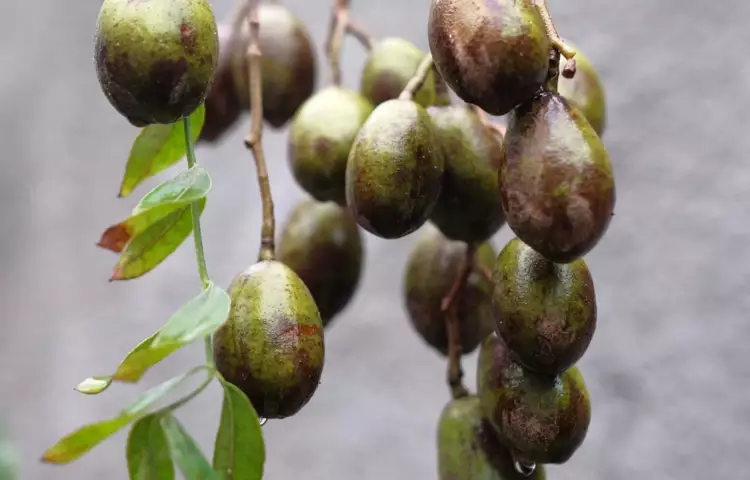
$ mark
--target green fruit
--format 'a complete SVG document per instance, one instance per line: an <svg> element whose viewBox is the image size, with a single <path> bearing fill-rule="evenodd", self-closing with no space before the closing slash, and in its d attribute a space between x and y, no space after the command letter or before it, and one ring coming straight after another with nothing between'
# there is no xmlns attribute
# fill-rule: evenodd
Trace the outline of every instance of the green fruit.
<svg viewBox="0 0 750 480"><path fill-rule="evenodd" d="M309 401L318 386L324 363L324 333L319 311L307 287L291 269L278 261L262 261L253 265L234 279L230 287L231 307L227 320L215 333L213 343L216 368L226 380L237 386L250 400L259 416L266 418L284 418L295 414Z"/></svg>
<svg viewBox="0 0 750 480"><path fill-rule="evenodd" d="M548 73L550 44L540 15L532 0L432 0L428 26L429 45L437 70L456 94L464 101L478 106L492 115L504 115L517 105L531 97L543 84Z"/></svg>
<svg viewBox="0 0 750 480"><path fill-rule="evenodd" d="M412 325L425 342L444 355L448 354L448 341L445 316L441 311L441 305L458 275L466 255L466 243L448 240L435 226L427 224L419 235L407 262L404 278L403 289L407 311ZM475 267L467 280L466 286L457 299L457 314L460 324L460 335L462 347L462 353L467 354L475 350L479 343L494 329L491 302L492 283ZM489 243L483 243L477 251L474 258L477 265L490 269L494 261L495 251Z"/></svg>
<svg viewBox="0 0 750 480"><path fill-rule="evenodd" d="M221 24L218 27L219 49L219 59L214 79L205 101L205 121L199 137L199 141L213 143L218 141L235 125L243 110L236 93L232 71L230 45L231 25Z"/></svg>
<svg viewBox="0 0 750 480"><path fill-rule="evenodd" d="M444 167L444 157L434 125L427 112L415 102L397 99L388 101L376 107L359 132L350 152L346 173L346 191L347 203L352 210L359 225L375 235L388 239L400 238L413 232L425 223L432 212L441 190Z"/></svg>
<svg viewBox="0 0 750 480"><path fill-rule="evenodd" d="M511 240L498 256L493 275L494 282L493 303L498 333L522 365L539 372L554 375L564 372L582 357L590 343L596 327L596 303L593 281L583 258L567 264L556 264L548 260L516 238Z"/></svg>
<svg viewBox="0 0 750 480"><path fill-rule="evenodd" d="M448 106L452 104L452 100L450 95L450 91L445 81L437 72L433 66L433 73L435 77L436 89L436 98L432 105L439 107Z"/></svg>
<svg viewBox="0 0 750 480"><path fill-rule="evenodd" d="M379 41L369 53L361 78L361 93L375 106L398 97L409 81L415 74L426 53L411 43L401 38L386 38ZM435 71L430 71L424 84L416 93L413 99L423 107L433 105L436 101ZM444 96L438 101L445 102Z"/></svg>
<svg viewBox="0 0 750 480"><path fill-rule="evenodd" d="M208 0L152 0L147 2L127 0L104 0L97 19L95 39L95 61L98 80L105 95L114 108L136 127L143 127L150 124L169 124L188 116L203 102L211 85L219 57L217 28L213 12Z"/></svg>
<svg viewBox="0 0 750 480"><path fill-rule="evenodd" d="M576 64L576 74L571 80L560 75L558 82L558 92L582 112L598 135L602 137L606 124L606 97L603 84L596 70L588 58L576 47L569 42L565 42L576 50L575 60ZM564 67L566 61L562 58L560 68Z"/></svg>
<svg viewBox="0 0 750 480"><path fill-rule="evenodd" d="M257 9L260 23L260 49L262 53L262 63L261 68L264 118L272 127L281 128L291 119L297 110L312 94L315 88L317 69L315 48L311 37L303 22L287 8L278 3L261 3ZM234 55L235 72L239 98L244 105L249 106L249 76L247 51L249 43L249 28L245 21Z"/></svg>
<svg viewBox="0 0 750 480"><path fill-rule="evenodd" d="M591 409L587 389L577 367L572 367L558 376L551 376L535 373L524 368L512 358L512 354L501 338L493 333L483 343L480 349L477 374L479 394L483 413L495 429L499 439L521 459L537 463L564 463L571 457L584 440L590 421Z"/></svg>
<svg viewBox="0 0 750 480"><path fill-rule="evenodd" d="M505 220L501 202L498 195L498 167L502 151L502 138L483 124L475 112L465 106L453 106L449 107L432 107L428 109L444 147L445 161L445 173L442 192L430 218L448 238L471 243L485 241L497 232Z"/></svg>
<svg viewBox="0 0 750 480"><path fill-rule="evenodd" d="M584 255L596 245L608 228L615 204L615 185L608 153L598 136L581 112L558 94L550 92L543 92L521 105L511 114L503 147L499 176L501 198L509 227L520 239L550 260L559 263L568 263Z"/></svg>
<svg viewBox="0 0 750 480"><path fill-rule="evenodd" d="M279 260L296 272L308 288L319 309L324 327L350 302L357 288L361 276L363 259L363 245L358 227L348 210L330 202L322 203L309 200L300 203L292 212L285 226L277 248Z"/></svg>
<svg viewBox="0 0 750 480"><path fill-rule="evenodd" d="M359 93L339 87L333 86L319 91L304 103L293 119L289 134L288 153L293 175L296 180L311 196L320 201L333 201L346 206L345 184L345 173L349 153L360 128L373 110L372 105Z"/></svg>
<svg viewBox="0 0 750 480"><path fill-rule="evenodd" d="M538 465L533 474L526 476L515 471L514 460L510 451L499 442L493 429L482 416L480 402L478 396L469 396L451 401L443 410L438 424L438 471L440 480L546 480L544 465Z"/></svg>

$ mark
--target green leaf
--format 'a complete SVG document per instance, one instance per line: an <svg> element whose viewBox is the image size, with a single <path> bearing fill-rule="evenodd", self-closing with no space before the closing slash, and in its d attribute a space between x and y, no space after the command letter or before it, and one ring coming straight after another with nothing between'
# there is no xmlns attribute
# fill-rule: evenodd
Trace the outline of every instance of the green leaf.
<svg viewBox="0 0 750 480"><path fill-rule="evenodd" d="M185 374L175 377L143 393L139 396L117 416L111 419L87 425L64 437L44 453L42 458L42 462L61 464L70 462L78 458L140 416L154 403L199 369L193 369Z"/></svg>
<svg viewBox="0 0 750 480"><path fill-rule="evenodd" d="M221 414L221 419L215 443L213 462L214 469L218 472L222 480L262 480L265 458L265 447L260 423L256 412L248 398L236 386L220 378L224 387L225 393Z"/></svg>
<svg viewBox="0 0 750 480"><path fill-rule="evenodd" d="M174 466L171 457L165 434L160 422L162 416L158 414L153 414L144 417L134 423L129 435L126 452L129 475L130 480L173 480L175 476Z"/></svg>
<svg viewBox="0 0 750 480"><path fill-rule="evenodd" d="M142 182L168 168L186 156L185 133L182 119L172 124L167 125L155 124L143 128L132 145L125 172L120 189L119 196L124 197L128 195ZM202 104L190 117L193 135L193 142L197 141L203 127L205 116L205 108Z"/></svg>
<svg viewBox="0 0 750 480"><path fill-rule="evenodd" d="M211 189L211 179L207 171L198 165L178 174L171 179L164 182L156 187L145 196L143 198L135 208L133 212L134 215L152 208L163 205L172 204L183 205L204 198Z"/></svg>
<svg viewBox="0 0 750 480"><path fill-rule="evenodd" d="M179 422L170 412L161 419L161 424L164 430L170 450L172 459L180 469L186 480L218 480L218 477L196 443Z"/></svg>
<svg viewBox="0 0 750 480"><path fill-rule="evenodd" d="M88 394L98 394L105 390L113 380L131 383L139 381L146 371L180 348L213 333L227 318L231 302L229 296L222 288L211 283L199 295L192 299L175 312L161 329L135 347L120 364L114 374L108 377L99 376L86 379L77 387L78 391Z"/></svg>

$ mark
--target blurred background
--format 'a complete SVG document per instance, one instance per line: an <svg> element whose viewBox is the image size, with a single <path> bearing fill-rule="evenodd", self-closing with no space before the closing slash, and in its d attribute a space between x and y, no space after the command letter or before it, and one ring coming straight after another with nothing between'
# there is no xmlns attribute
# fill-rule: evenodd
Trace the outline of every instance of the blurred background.
<svg viewBox="0 0 750 480"><path fill-rule="evenodd" d="M609 115L604 139L614 163L618 192L616 215L604 240L586 258L596 283L600 319L592 345L579 364L592 396L593 416L586 442L566 465L548 469L550 480L750 479L750 362L746 361L750 336L750 257L747 206L750 201L750 62L748 58L750 3L739 0L717 2L549 0L560 34L576 43L595 64L607 87ZM85 376L109 373L131 347L150 334L200 288L191 241L146 277L131 282L107 283L116 256L94 246L104 228L126 217L141 195L184 166L179 165L140 187L130 199L115 198L130 145L137 132L108 104L95 79L92 40L100 0L11 2L1 2L0 135L3 171L0 177L0 310L0 419L21 458L21 479L127 479L124 457L125 430L65 468L45 466L37 460L47 447L80 425L112 416L140 391L202 361L202 344L180 351L134 387L117 385L99 397L84 397L72 389ZM266 424L267 479L436 479L435 426L447 399L443 361L412 332L402 304L401 276L414 236L387 242L367 235L365 274L356 298L327 333L326 365L321 385L311 402L296 417ZM199 147L198 159L213 174L214 188L203 218L209 270L215 281L222 285L255 260L259 239L260 207L253 164L242 144L247 119L218 148ZM354 1L353 13L376 37L401 36L426 49L427 0ZM266 144L279 224L304 195L292 178L286 161L286 132L266 130ZM211 451L221 401L217 386L178 413L207 453ZM321 54L330 4L328 0L285 0L285 4L306 22ZM343 49L344 85L357 88L365 53L351 38ZM212 1L219 20L232 8L230 0ZM469 382L473 387L476 356L464 361ZM506 227L493 241L498 249L512 236ZM319 56L319 86L326 76Z"/></svg>

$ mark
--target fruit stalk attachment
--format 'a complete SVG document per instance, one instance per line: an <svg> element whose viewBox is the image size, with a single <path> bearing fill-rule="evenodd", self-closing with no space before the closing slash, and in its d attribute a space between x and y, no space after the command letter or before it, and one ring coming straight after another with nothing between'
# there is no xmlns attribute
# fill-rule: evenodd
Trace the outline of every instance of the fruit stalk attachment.
<svg viewBox="0 0 750 480"><path fill-rule="evenodd" d="M203 289L206 289L210 284L210 279L207 270L204 251L200 221L200 201L195 201L191 203L191 215L196 256L198 267ZM187 163L189 168L195 167L197 163L194 146L192 128L189 117L184 117L183 122L185 135Z"/></svg>
<svg viewBox="0 0 750 480"><path fill-rule="evenodd" d="M424 84L429 74L433 68L433 60L432 55L428 52L425 56L414 75L409 81L401 93L399 97L400 100L413 100L415 94Z"/></svg>
<svg viewBox="0 0 750 480"><path fill-rule="evenodd" d="M468 396L468 391L463 384L463 371L461 363L462 347L461 339L460 322L457 312L458 301L473 267L477 246L472 244L466 244L466 252L457 276L449 291L441 303L441 312L445 318L448 340L448 358L447 381L454 399L462 398Z"/></svg>
<svg viewBox="0 0 750 480"><path fill-rule="evenodd" d="M248 49L250 84L249 88L252 107L252 116L250 130L245 139L245 145L252 153L256 166L258 183L262 202L262 212L261 245L258 260L273 260L275 256L275 229L274 206L262 144L263 124L262 83L262 55L259 38L260 26L258 11L259 0L247 0L246 15L249 26L249 45Z"/></svg>
<svg viewBox="0 0 750 480"><path fill-rule="evenodd" d="M325 43L325 50L329 65L330 84L337 86L341 85L342 77L340 63L341 52L344 36L346 33L350 34L358 40L368 51L372 49L375 41L362 27L352 20L350 10L350 0L334 0L332 8L331 16L328 33Z"/></svg>
<svg viewBox="0 0 750 480"><path fill-rule="evenodd" d="M535 0L535 5L543 21L546 34L549 39L552 48L550 50L550 63L548 77L547 75L546 89L550 91L557 91L558 80L559 76L559 61L561 55L568 61L564 69L563 74L566 78L572 78L575 73L575 60L576 50L571 47L566 45L559 35L555 26L548 8L546 0Z"/></svg>

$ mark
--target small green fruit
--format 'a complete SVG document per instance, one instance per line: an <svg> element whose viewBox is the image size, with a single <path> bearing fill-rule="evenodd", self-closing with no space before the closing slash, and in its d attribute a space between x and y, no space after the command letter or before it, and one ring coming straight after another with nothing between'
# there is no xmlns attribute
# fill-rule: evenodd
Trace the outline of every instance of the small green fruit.
<svg viewBox="0 0 750 480"><path fill-rule="evenodd" d="M321 90L308 99L297 112L292 122L289 134L288 153L294 179L312 196L319 201L333 201L346 206L345 183L346 167L349 153L359 130L373 110L372 106L360 93L334 86Z"/></svg>
<svg viewBox="0 0 750 480"><path fill-rule="evenodd" d="M308 288L320 311L324 327L350 303L360 281L363 259L363 244L359 229L349 211L332 202L321 203L311 200L307 200L300 203L292 212L284 228L277 248L279 260L296 272Z"/></svg>
<svg viewBox="0 0 750 480"><path fill-rule="evenodd" d="M615 204L615 183L608 153L598 136L582 113L557 93L543 92L515 109L510 117L504 142L499 173L500 194L508 225L521 240L550 260L559 263L568 263L586 254L597 244L608 228Z"/></svg>
<svg viewBox="0 0 750 480"><path fill-rule="evenodd" d="M114 108L136 127L143 127L150 124L167 124L175 122L191 114L205 99L212 82L219 56L217 26L211 6L207 0L152 0L147 2L127 0L104 0L97 19L95 39L95 61L98 80L105 95Z"/></svg>
<svg viewBox="0 0 750 480"><path fill-rule="evenodd" d="M606 97L603 84L596 70L590 60L575 46L570 43L565 42L577 51L574 58L576 62L576 75L571 79L560 76L558 82L558 92L582 112L597 134L601 137L606 127ZM562 69L566 62L561 58L560 68Z"/></svg>
<svg viewBox="0 0 750 480"><path fill-rule="evenodd" d="M231 306L228 319L215 333L213 343L216 368L226 380L237 386L250 400L259 416L266 418L284 418L295 414L309 401L318 386L324 363L324 335L319 311L307 287L292 269L277 261L262 261L253 265L234 279L230 287Z"/></svg>
<svg viewBox="0 0 750 480"><path fill-rule="evenodd" d="M389 239L399 238L414 232L427 221L440 194L444 169L443 151L431 119L426 111L414 101L396 99L387 101L376 107L359 132L350 152L346 173L346 191L347 203L352 210L359 225L375 235Z"/></svg>
<svg viewBox="0 0 750 480"><path fill-rule="evenodd" d="M436 224L446 236L452 239L471 243L484 241L493 236L506 221L498 193L498 168L502 152L502 138L483 124L475 112L465 106L452 106L450 107L432 107L428 109L444 147L445 161L445 173L442 191L431 217L432 222Z"/></svg>
<svg viewBox="0 0 750 480"><path fill-rule="evenodd" d="M412 43L400 38L385 38L378 42L369 54L361 78L361 92L375 107L384 102L397 98L417 71L419 66L426 54ZM430 71L424 84L416 93L414 100L425 108L436 103L435 71ZM437 101L445 103L445 94Z"/></svg>
<svg viewBox="0 0 750 480"><path fill-rule="evenodd" d="M445 316L441 311L441 305L458 275L466 254L466 243L448 240L434 225L426 224L420 233L407 262L403 285L403 292L408 313L412 325L425 342L445 356L448 351L448 341ZM491 302L492 283L476 268L469 275L465 288L457 299L457 316L461 325L460 334L463 354L468 354L475 350L481 341L494 329ZM490 269L494 261L495 251L488 242L480 246L474 257L477 265Z"/></svg>
<svg viewBox="0 0 750 480"><path fill-rule="evenodd" d="M443 410L438 424L438 464L439 480L546 480L545 467L538 464L533 474L525 476L515 470L514 461L510 451L499 442L493 429L482 416L479 397L473 395L451 401Z"/></svg>
<svg viewBox="0 0 750 480"><path fill-rule="evenodd" d="M501 442L517 454L521 459L537 463L564 463L573 455L585 438L590 421L591 408L587 389L577 367L572 367L558 376L542 375L523 368L520 363L513 360L511 352L500 337L493 333L485 340L480 349L477 374L478 388L483 414L493 426Z"/></svg>
<svg viewBox="0 0 750 480"><path fill-rule="evenodd" d="M532 0L432 0L428 26L429 45L437 70L454 92L464 101L478 106L492 115L504 115L517 105L531 97L542 85L546 78L549 66L549 41L540 15Z"/></svg>
<svg viewBox="0 0 750 480"><path fill-rule="evenodd" d="M494 282L493 303L498 333L523 365L538 372L554 375L564 372L582 357L590 343L596 327L596 303L593 281L583 258L567 264L556 264L550 261L516 238L511 240L498 256L493 276Z"/></svg>

